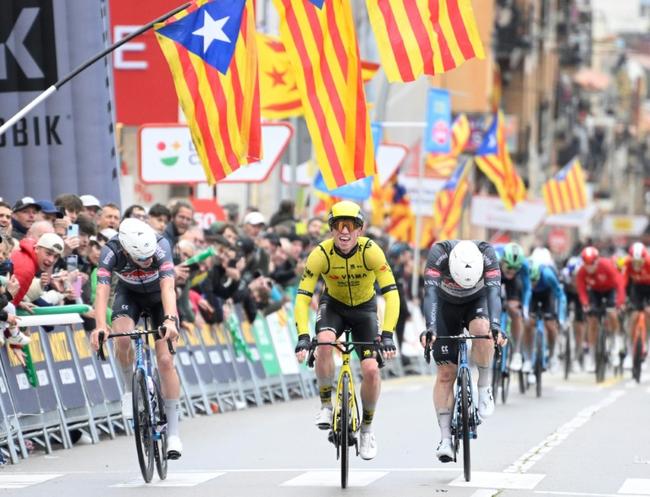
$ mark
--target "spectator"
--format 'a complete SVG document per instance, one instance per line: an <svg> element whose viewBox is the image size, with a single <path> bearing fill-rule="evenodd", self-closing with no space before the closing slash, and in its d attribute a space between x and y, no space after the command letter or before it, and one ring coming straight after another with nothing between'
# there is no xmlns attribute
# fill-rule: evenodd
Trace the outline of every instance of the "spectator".
<svg viewBox="0 0 650 497"><path fill-rule="evenodd" d="M97 235L97 239L101 246L102 246L109 240L118 235L118 231L115 230L111 228L106 228L100 231L99 231Z"/></svg>
<svg viewBox="0 0 650 497"><path fill-rule="evenodd" d="M16 202L13 208L12 227L12 236L17 240L22 240L29 229L36 219L36 213L40 210L40 206L30 197L24 197Z"/></svg>
<svg viewBox="0 0 650 497"><path fill-rule="evenodd" d="M147 214L143 206L137 204L133 204L126 209L123 216L123 219L130 218L134 218L139 219L145 222L147 221Z"/></svg>
<svg viewBox="0 0 650 497"><path fill-rule="evenodd" d="M10 255L14 266L14 273L20 284L20 289L14 297L13 302L15 306L20 306L23 298L27 292L38 270L50 273L59 257L63 254L64 247L64 243L60 236L53 233L45 233L36 241L29 239L21 240L19 250ZM24 306L29 309L32 306Z"/></svg>
<svg viewBox="0 0 650 497"><path fill-rule="evenodd" d="M120 222L120 210L117 205L112 203L108 203L102 207L101 213L96 221L99 232L100 231L106 228L110 228L114 230L118 229Z"/></svg>
<svg viewBox="0 0 650 497"><path fill-rule="evenodd" d="M0 201L0 234L8 236L12 236L12 210L10 205L4 201Z"/></svg>
<svg viewBox="0 0 650 497"><path fill-rule="evenodd" d="M193 208L187 201L177 201L171 209L171 220L168 224L163 232L163 236L169 241L170 245L173 249L177 242L179 237L187 231L193 221Z"/></svg>
<svg viewBox="0 0 650 497"><path fill-rule="evenodd" d="M87 194L80 197L83 207L82 212L94 221L97 221L97 216L101 208L101 204L97 198L92 195Z"/></svg>
<svg viewBox="0 0 650 497"><path fill-rule="evenodd" d="M239 236L236 226L232 224L226 224L221 227L217 233L221 235L234 247L236 247Z"/></svg>
<svg viewBox="0 0 650 497"><path fill-rule="evenodd" d="M0 235L0 346L4 345L6 334L8 337L8 342L12 344L21 346L30 343L30 338L19 331L17 327L18 321L14 304L11 301L13 297L20 289L20 284L13 272L13 266L8 258L11 248L11 244L9 240L6 236Z"/></svg>
<svg viewBox="0 0 650 497"><path fill-rule="evenodd" d="M233 296L238 289L242 271L244 268L245 260L239 252L221 235L216 235L215 240L215 249L217 256L214 263L202 285L202 289L206 299L213 309L211 314L202 311L203 318L209 323L219 323L223 322L223 301Z"/></svg>
<svg viewBox="0 0 650 497"><path fill-rule="evenodd" d="M201 251L206 248L206 244L205 235L203 230L200 226L196 225L189 228L179 239L190 241L194 246L197 251Z"/></svg>
<svg viewBox="0 0 650 497"><path fill-rule="evenodd" d="M323 240L323 229L324 221L319 217L313 217L308 221L307 228L307 233L309 240L310 245L315 246Z"/></svg>
<svg viewBox="0 0 650 497"><path fill-rule="evenodd" d="M269 224L271 228L281 225L288 227L291 231L295 231L295 227L297 220L294 213L295 207L295 201L286 199L281 201L277 212L272 215Z"/></svg>
<svg viewBox="0 0 650 497"><path fill-rule="evenodd" d="M65 213L71 223L76 223L77 217L83 210L83 204L81 200L78 196L71 194L64 194L59 196L55 199L54 203L61 211Z"/></svg>
<svg viewBox="0 0 650 497"><path fill-rule="evenodd" d="M223 206L226 213L226 219L227 223L231 224L236 226L239 222L239 208L238 204L234 203L228 203Z"/></svg>
<svg viewBox="0 0 650 497"><path fill-rule="evenodd" d="M248 237L255 239L262 231L266 225L266 221L264 215L259 212L255 211L249 213L244 217L243 226L243 233Z"/></svg>
<svg viewBox="0 0 650 497"><path fill-rule="evenodd" d="M39 221L45 220L50 222L54 226L55 221L58 219L62 219L64 216L63 212L59 209L51 202L48 200L41 200L37 202L41 210L37 213L36 220Z"/></svg>
<svg viewBox="0 0 650 497"><path fill-rule="evenodd" d="M162 235L164 231L166 226L169 222L171 218L171 214L168 208L160 203L156 203L149 208L148 219L148 223L158 234Z"/></svg>
<svg viewBox="0 0 650 497"><path fill-rule="evenodd" d="M34 242L38 241L43 234L48 233L55 233L55 230L52 224L48 221L43 220L34 222L31 227L27 232L24 238L33 240Z"/></svg>

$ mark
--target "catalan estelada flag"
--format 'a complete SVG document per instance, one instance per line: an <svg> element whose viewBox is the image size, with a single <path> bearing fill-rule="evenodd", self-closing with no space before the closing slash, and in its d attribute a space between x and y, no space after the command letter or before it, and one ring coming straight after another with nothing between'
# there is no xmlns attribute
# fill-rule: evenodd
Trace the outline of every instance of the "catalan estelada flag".
<svg viewBox="0 0 650 497"><path fill-rule="evenodd" d="M505 129L504 118L501 112L497 112L494 117L490 127L484 136L483 140L475 155L475 163L495 186L498 193L503 202L506 209L510 210L519 202L526 198L526 189L522 179L517 172L509 154L505 137Z"/></svg>
<svg viewBox="0 0 650 497"><path fill-rule="evenodd" d="M382 65L389 81L413 81L423 74L432 75L440 74L455 68L471 58L484 58L484 52L470 0L366 0L369 18L376 38Z"/></svg>
<svg viewBox="0 0 650 497"><path fill-rule="evenodd" d="M571 161L543 185L543 198L549 214L558 214L583 209L587 207L587 196L585 182L585 176L579 160L576 158Z"/></svg>
<svg viewBox="0 0 650 497"><path fill-rule="evenodd" d="M283 43L280 38L260 33L257 33L260 70L261 116L268 119L283 119L303 115L303 109L300 92L296 83L296 73L293 68ZM381 65L367 61L361 61L362 75L362 80L366 82L373 78Z"/></svg>
<svg viewBox="0 0 650 497"><path fill-rule="evenodd" d="M191 6L166 21L155 26L156 37L170 67L180 104L190 129L192 138L209 183L213 184L245 164L259 160L261 156L261 133L257 49L255 37L255 18L251 0L234 0L226 1L196 0Z"/></svg>
<svg viewBox="0 0 650 497"><path fill-rule="evenodd" d="M390 215L390 221L387 230L388 234L398 242L413 243L414 239L415 225L415 216L412 210L406 188L395 181L393 187Z"/></svg>
<svg viewBox="0 0 650 497"><path fill-rule="evenodd" d="M466 160L464 163L459 165L451 176L439 191L437 192L434 204L434 224L438 232L437 240L445 240L457 238L463 209L463 205L466 195L469 190L469 185L468 176L471 166L471 160Z"/></svg>
<svg viewBox="0 0 650 497"><path fill-rule="evenodd" d="M448 154L428 154L426 157L426 165L429 172L433 175L442 178L446 178L450 176L457 167L457 159L464 149L471 135L471 128L466 114L460 114L454 121L452 125L452 137L451 152Z"/></svg>
<svg viewBox="0 0 650 497"><path fill-rule="evenodd" d="M305 119L312 139L316 161L328 189L333 189L374 174L376 170L371 133L353 16L349 0L328 0L324 2L305 0L273 0L279 13L281 38L296 72L296 81L301 97ZM314 3L323 3L322 8L318 8Z"/></svg>

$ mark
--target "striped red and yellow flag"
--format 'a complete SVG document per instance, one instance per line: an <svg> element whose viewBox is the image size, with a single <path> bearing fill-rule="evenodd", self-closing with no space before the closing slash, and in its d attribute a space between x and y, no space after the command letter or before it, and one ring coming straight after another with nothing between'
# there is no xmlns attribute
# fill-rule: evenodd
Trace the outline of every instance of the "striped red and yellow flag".
<svg viewBox="0 0 650 497"><path fill-rule="evenodd" d="M192 138L209 183L213 184L245 164L259 160L261 156L261 134L257 52L255 36L255 19L252 0L237 0L225 3L206 0L197 0L189 7L166 21L155 26L156 37L170 68L181 107L185 115ZM222 20L221 33L214 33L214 29Z"/></svg>
<svg viewBox="0 0 650 497"><path fill-rule="evenodd" d="M353 16L349 0L327 0L321 9L308 0L273 0L280 15L280 27L281 37L296 73L296 81L301 97L306 122L312 139L316 160L327 187L333 189L376 173L373 145Z"/></svg>
<svg viewBox="0 0 650 497"><path fill-rule="evenodd" d="M583 209L587 207L587 196L584 172L578 159L576 157L543 185L543 198L549 214L558 214Z"/></svg>
<svg viewBox="0 0 650 497"><path fill-rule="evenodd" d="M376 38L382 64L389 81L413 81L423 74L432 75L440 74L455 68L471 58L484 58L484 52L470 0L366 0L369 17Z"/></svg>
<svg viewBox="0 0 650 497"><path fill-rule="evenodd" d="M462 214L464 201L469 189L469 184L468 177L471 166L471 160L466 160L463 164L459 165L452 175L438 192L435 199L434 206L434 224L438 233L437 240L447 240L457 238Z"/></svg>
<svg viewBox="0 0 650 497"><path fill-rule="evenodd" d="M519 202L525 199L527 194L523 180L518 174L509 154L505 136L505 122L502 113L498 112L494 117L492 123L475 155L475 163L494 185L506 208L510 210Z"/></svg>
<svg viewBox="0 0 650 497"><path fill-rule="evenodd" d="M390 221L386 230L391 237L400 242L413 243L414 239L416 219L412 209L408 195L405 187L396 182L392 183L392 197L390 213Z"/></svg>
<svg viewBox="0 0 650 497"><path fill-rule="evenodd" d="M464 149L471 135L471 129L469 121L465 114L460 114L454 121L452 125L452 137L451 152L448 154L427 154L426 161L426 165L429 173L433 176L443 178L447 178L453 173L457 166L457 159Z"/></svg>

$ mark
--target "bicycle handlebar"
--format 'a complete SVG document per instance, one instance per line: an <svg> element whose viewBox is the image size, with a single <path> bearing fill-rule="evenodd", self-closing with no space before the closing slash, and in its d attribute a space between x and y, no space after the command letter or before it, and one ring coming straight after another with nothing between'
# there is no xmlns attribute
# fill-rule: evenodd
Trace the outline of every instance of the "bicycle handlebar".
<svg viewBox="0 0 650 497"><path fill-rule="evenodd" d="M358 342L354 341L336 342L319 342L315 336L310 345L308 358L307 360L307 364L311 369L314 365L315 359L315 351L318 346L326 346L324 345L333 346L343 353L351 353L354 348L358 346L371 346L375 349L376 355L375 357L378 363L380 369L384 367L385 361L381 353L379 342Z"/></svg>
<svg viewBox="0 0 650 497"><path fill-rule="evenodd" d="M101 361L106 361L106 357L103 348L104 342L108 339L120 337L128 337L132 339L136 339L139 337L149 335L155 335L159 338L166 330L166 326L162 326L157 330L134 330L130 332L114 333L107 334L103 331L99 331L97 356ZM166 340L170 354L175 355L176 352L170 339Z"/></svg>
<svg viewBox="0 0 650 497"><path fill-rule="evenodd" d="M451 340L462 341L480 339L493 339L492 334L486 335L472 335L460 334L460 335L436 337L436 340ZM427 364L430 364L432 351L432 344L427 341L424 348L424 357Z"/></svg>

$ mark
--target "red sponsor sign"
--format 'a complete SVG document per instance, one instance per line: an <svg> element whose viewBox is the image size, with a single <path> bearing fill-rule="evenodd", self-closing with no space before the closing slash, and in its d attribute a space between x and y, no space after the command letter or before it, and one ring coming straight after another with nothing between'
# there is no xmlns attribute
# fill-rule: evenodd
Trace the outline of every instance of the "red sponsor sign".
<svg viewBox="0 0 650 497"><path fill-rule="evenodd" d="M149 122L178 122L178 103L170 71L156 40L153 28L123 45L113 53L113 64L117 121L129 125L138 125ZM178 0L139 0L135 9L133 0L110 0L111 35L113 42L117 42L147 23L178 6Z"/></svg>
<svg viewBox="0 0 650 497"><path fill-rule="evenodd" d="M207 199L191 198L190 200L194 209L194 220L204 229L208 229L215 221L226 221L226 216L223 210L216 200L212 199Z"/></svg>
<svg viewBox="0 0 650 497"><path fill-rule="evenodd" d="M568 251L569 247L569 236L565 229L559 228L554 228L549 231L548 236L548 245L551 251L556 254L562 254Z"/></svg>

